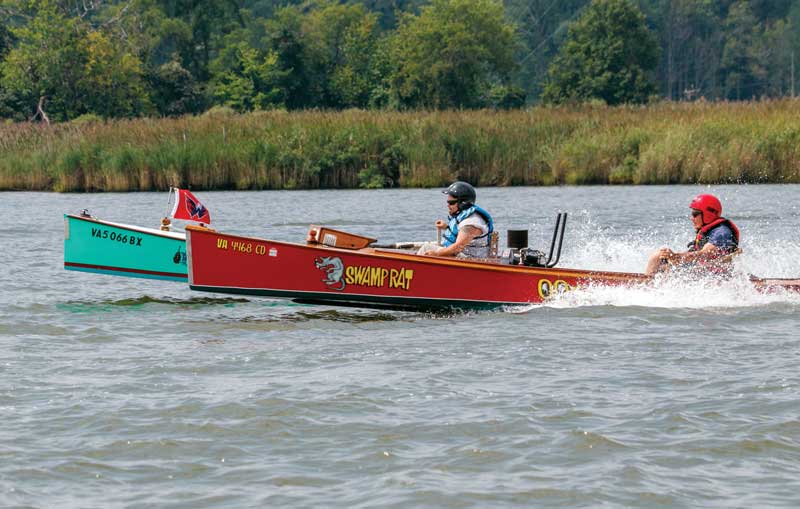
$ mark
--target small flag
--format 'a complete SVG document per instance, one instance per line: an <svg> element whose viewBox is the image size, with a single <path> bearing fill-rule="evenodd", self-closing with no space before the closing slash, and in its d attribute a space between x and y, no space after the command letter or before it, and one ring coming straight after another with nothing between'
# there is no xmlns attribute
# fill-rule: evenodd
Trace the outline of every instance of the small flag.
<svg viewBox="0 0 800 509"><path fill-rule="evenodd" d="M207 224L211 224L210 214L208 210L190 191L175 188L176 198L170 215L176 219L190 220Z"/></svg>

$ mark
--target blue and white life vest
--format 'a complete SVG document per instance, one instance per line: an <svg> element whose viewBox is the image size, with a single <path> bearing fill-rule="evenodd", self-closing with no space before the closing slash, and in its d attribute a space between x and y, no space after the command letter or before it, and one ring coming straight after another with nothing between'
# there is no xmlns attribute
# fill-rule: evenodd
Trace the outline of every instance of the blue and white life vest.
<svg viewBox="0 0 800 509"><path fill-rule="evenodd" d="M455 243L458 236L459 228L459 224L469 217L473 214L477 213L485 220L488 226L488 232L473 239L464 249L463 254L469 257L488 257L491 240L491 235L494 230L492 217L487 211L476 205L472 206L460 212L454 216L450 216L447 228L443 233L442 242L443 247L447 247Z"/></svg>

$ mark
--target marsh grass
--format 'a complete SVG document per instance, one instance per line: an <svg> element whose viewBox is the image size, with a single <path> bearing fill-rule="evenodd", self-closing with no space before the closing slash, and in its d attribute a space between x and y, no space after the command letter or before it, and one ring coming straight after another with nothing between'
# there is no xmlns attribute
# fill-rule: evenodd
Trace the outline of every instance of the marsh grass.
<svg viewBox="0 0 800 509"><path fill-rule="evenodd" d="M109 191L166 190L170 185L195 189L271 189L441 186L455 179L465 179L479 186L501 185L732 183L800 182L800 101L783 100L746 103L666 103L644 107L588 106L532 109L517 111L380 112L353 110L340 112L310 111L289 113L276 111L239 115L219 111L195 117L82 122L45 126L25 123L0 125L0 190Z"/></svg>

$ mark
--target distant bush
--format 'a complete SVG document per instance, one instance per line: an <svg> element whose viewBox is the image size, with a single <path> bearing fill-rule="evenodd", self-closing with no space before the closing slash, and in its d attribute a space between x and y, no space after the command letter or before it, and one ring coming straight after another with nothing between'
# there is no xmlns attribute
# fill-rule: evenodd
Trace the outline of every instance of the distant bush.
<svg viewBox="0 0 800 509"><path fill-rule="evenodd" d="M103 118L98 115L92 113L88 113L79 116L69 122L74 125L81 125L93 123L103 123Z"/></svg>

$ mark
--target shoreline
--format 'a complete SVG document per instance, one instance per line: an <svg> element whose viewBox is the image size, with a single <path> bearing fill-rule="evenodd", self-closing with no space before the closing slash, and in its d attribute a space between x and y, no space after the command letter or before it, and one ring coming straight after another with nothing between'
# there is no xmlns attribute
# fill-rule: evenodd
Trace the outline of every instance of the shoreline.
<svg viewBox="0 0 800 509"><path fill-rule="evenodd" d="M529 187L554 188L613 188L636 187L662 187L683 186L689 187L701 185L716 186L769 186L800 185L800 182L722 182L713 184L699 183L649 184L565 184L527 185L523 184L506 186L502 185L492 185L480 186L481 189L518 188ZM321 191L345 191L416 190L445 189L449 183L441 186L414 187L374 188L311 188L275 189L186 189L193 192L261 192L265 191L288 192ZM169 191L168 189L134 190L89 190L57 191L50 189L0 189L0 196L4 193L48 193L66 195L116 194L139 193L164 193Z"/></svg>
<svg viewBox="0 0 800 509"><path fill-rule="evenodd" d="M648 106L584 106L501 111L396 112L355 110L340 111L259 112L241 115L216 110L200 116L43 125L29 123L0 125L0 191L111 192L162 191L175 186L201 191L220 190L412 188L440 187L456 179L467 180L479 187L591 185L727 184L800 183L800 101L786 99L757 102L723 103L660 103Z"/></svg>

